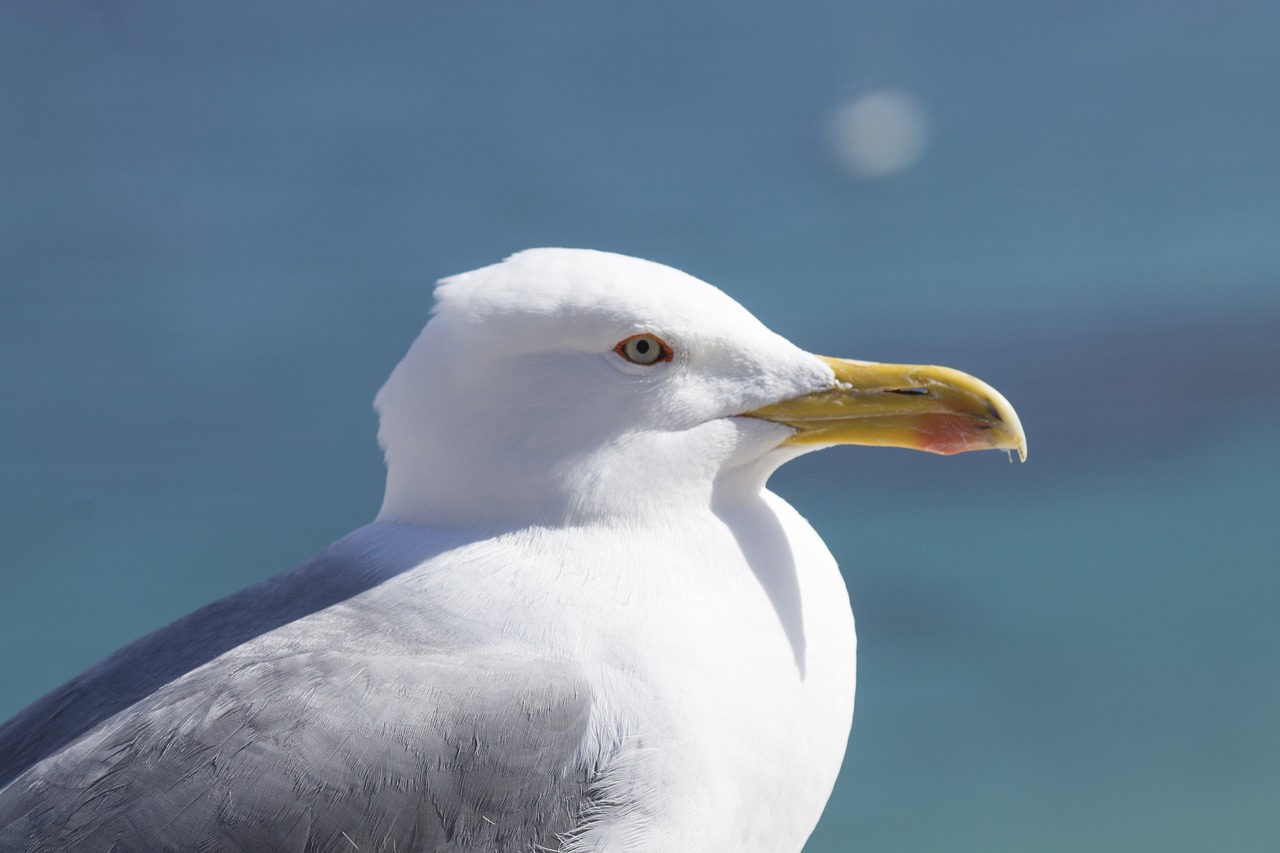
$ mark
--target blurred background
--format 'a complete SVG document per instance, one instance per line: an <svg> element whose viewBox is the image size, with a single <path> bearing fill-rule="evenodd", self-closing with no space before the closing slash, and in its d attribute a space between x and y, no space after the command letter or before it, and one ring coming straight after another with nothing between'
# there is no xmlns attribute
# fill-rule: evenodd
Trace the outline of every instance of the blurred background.
<svg viewBox="0 0 1280 853"><path fill-rule="evenodd" d="M1018 407L1031 444L1025 466L986 453L949 458L846 447L790 464L772 483L821 530L845 570L860 627L859 703L843 777L807 851L1268 851L1280 840L1280 556L1280 370L1280 4L1217 2L1016 3L1007 0L750 3L144 3L4 3L0 30L0 719L125 643L221 595L290 567L377 513L383 481L371 398L427 317L432 281L538 245L587 246L653 258L716 283L801 347L837 356L949 364L988 379Z"/></svg>

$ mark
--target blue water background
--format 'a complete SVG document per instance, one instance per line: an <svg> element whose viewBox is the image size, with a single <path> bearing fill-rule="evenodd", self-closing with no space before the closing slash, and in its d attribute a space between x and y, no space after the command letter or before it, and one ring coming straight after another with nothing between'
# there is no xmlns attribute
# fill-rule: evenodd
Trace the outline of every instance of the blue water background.
<svg viewBox="0 0 1280 853"><path fill-rule="evenodd" d="M986 453L946 459L900 451L842 447L792 463L772 481L821 530L845 569L860 627L859 708L841 782L808 851L1271 851L1280 843L1280 427L1280 3L1178 2L519 3L81 2L0 6L0 717L5 717L122 644L218 596L288 568L377 512L383 479L370 398L427 316L431 281L536 245L589 246L655 258L717 283L798 344L830 355L950 364L989 379L1018 407L1031 441L1026 466ZM826 126L838 103L886 87L910 93L930 117L930 147L918 166L886 181L854 182L835 165Z"/></svg>

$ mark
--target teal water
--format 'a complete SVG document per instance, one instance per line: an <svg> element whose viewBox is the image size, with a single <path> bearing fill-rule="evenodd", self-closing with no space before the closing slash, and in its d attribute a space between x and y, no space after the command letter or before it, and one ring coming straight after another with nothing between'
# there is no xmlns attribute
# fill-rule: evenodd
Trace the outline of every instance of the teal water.
<svg viewBox="0 0 1280 853"><path fill-rule="evenodd" d="M125 642L223 594L290 567L375 513L382 489L371 397L427 316L430 281L533 245L585 245L652 257L712 280L800 345L831 355L951 364L991 380L1018 408L1031 440L1026 466L989 454L944 459L897 451L843 448L793 462L773 482L822 531L846 571L860 628L860 691L849 760L810 851L1273 850L1280 790L1280 620L1276 620L1280 321L1280 5L1257 3L1080 4L1055 11L1015 3L873 3L621 4L8 4L0 12L0 717L5 717ZM917 167L885 182L852 182L833 164L824 124L841 101L886 86L911 93L930 117L930 145Z"/></svg>

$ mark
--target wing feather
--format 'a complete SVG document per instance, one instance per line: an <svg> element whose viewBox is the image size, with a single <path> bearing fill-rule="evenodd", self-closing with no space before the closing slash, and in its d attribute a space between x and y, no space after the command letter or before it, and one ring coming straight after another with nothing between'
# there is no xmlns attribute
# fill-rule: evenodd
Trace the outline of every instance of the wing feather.
<svg viewBox="0 0 1280 853"><path fill-rule="evenodd" d="M0 726L0 850L99 853L118 850L177 851L491 851L555 849L587 808L592 758L584 754L593 700L589 684L575 664L480 635L481 626L450 624L445 615L424 613L420 601L364 594L456 543L407 550L392 548L370 546L368 537L348 537L301 568L206 607L119 652Z"/></svg>

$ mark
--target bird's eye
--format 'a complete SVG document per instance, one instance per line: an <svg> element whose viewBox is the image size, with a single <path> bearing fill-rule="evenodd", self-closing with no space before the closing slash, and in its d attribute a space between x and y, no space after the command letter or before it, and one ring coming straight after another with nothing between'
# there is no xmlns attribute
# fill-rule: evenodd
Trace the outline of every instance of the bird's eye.
<svg viewBox="0 0 1280 853"><path fill-rule="evenodd" d="M645 366L672 360L673 351L667 344L655 335L647 334L638 334L627 338L617 344L614 351L623 358L632 363Z"/></svg>

